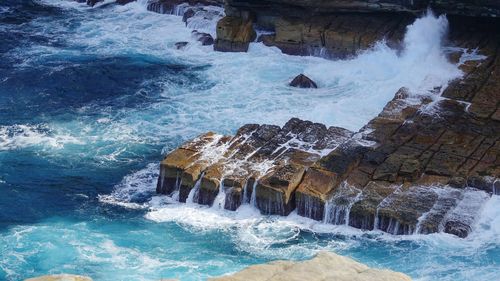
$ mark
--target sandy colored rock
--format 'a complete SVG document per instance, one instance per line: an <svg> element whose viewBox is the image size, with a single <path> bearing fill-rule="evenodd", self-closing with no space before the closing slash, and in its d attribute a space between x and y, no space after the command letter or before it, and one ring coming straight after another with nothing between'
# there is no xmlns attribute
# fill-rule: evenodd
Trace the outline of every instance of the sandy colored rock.
<svg viewBox="0 0 500 281"><path fill-rule="evenodd" d="M25 281L91 281L93 280L89 277L82 276L78 275L64 274L60 274L56 275L49 275L25 279Z"/></svg>
<svg viewBox="0 0 500 281"><path fill-rule="evenodd" d="M312 281L323 281L327 280L336 281L408 281L412 279L404 274L387 270L373 269L352 259L328 252L320 252L315 257L310 260L300 262L284 261L277 261L266 264L251 266L237 273L231 275L208 279L211 281L244 281L248 280L257 281L301 281L305 280Z"/></svg>

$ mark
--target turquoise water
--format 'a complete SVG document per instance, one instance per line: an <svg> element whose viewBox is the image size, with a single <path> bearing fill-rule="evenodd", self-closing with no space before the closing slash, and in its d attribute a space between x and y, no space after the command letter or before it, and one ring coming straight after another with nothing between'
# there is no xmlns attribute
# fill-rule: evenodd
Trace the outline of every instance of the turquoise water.
<svg viewBox="0 0 500 281"><path fill-rule="evenodd" d="M329 226L292 215L286 218L262 217L248 205L235 212L177 203L154 194L158 163L162 155L190 138L209 130L230 134L248 122L283 124L293 116L357 130L377 113L401 86L410 87L417 95L460 75L458 68L444 60L440 40L444 20L432 17L409 29L406 50L401 55L382 44L352 60L330 61L319 58L285 56L276 49L253 43L246 54L217 53L196 43L179 17L146 12L144 0L125 6L99 6L93 9L72 1L24 1L5 0L0 5L0 273L0 280L20 280L31 276L64 272L88 275L97 280L153 280L176 277L182 280L198 280L235 271L252 264L278 259L306 259L319 250L328 250L350 256L371 266L388 268L404 272L419 280L496 280L500 274L500 200L497 195L487 203L471 237L460 239L444 234L396 237L376 232L367 233L341 226ZM315 91L288 88L287 82L302 71L318 82L320 89ZM190 41L187 50L175 50L174 42ZM205 31L213 32L215 20L208 20ZM422 29L429 35L428 40L420 40ZM427 67L430 60L435 68Z"/></svg>

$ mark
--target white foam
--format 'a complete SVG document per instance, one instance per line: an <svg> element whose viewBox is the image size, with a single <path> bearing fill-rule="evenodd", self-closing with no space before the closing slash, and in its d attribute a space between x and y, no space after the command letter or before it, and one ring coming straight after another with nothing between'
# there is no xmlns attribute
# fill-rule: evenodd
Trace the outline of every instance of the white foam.
<svg viewBox="0 0 500 281"><path fill-rule="evenodd" d="M66 144L74 144L81 145L85 144L81 140L67 132L57 132L45 124L34 125L22 124L15 124L17 125L4 126L0 126L0 151L5 150L10 150L30 147L39 146L46 148L62 149Z"/></svg>
<svg viewBox="0 0 500 281"><path fill-rule="evenodd" d="M158 177L158 171L159 169L158 164L151 163L145 168L128 175L116 186L111 194L101 195L103 194L97 195L100 202L111 204L134 209L142 209L147 208L150 206L148 202L156 189L156 180Z"/></svg>

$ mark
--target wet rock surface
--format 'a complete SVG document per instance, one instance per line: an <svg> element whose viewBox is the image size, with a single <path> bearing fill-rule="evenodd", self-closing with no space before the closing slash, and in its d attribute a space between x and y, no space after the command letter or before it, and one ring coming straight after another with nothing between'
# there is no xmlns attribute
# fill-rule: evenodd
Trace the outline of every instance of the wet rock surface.
<svg viewBox="0 0 500 281"><path fill-rule="evenodd" d="M178 192L176 196L182 202L189 200L201 204L212 205L219 193L223 192L225 197L220 206L230 210L235 210L243 203L251 203L259 207L263 214L271 214L286 215L295 209L295 190L301 181L306 168L349 138L353 133L344 129L333 127L328 128L321 124L301 120L293 118L281 128L277 126L249 124L240 128L234 137L223 136L210 133L203 135L168 154L161 164L157 189L158 193L171 195Z"/></svg>
<svg viewBox="0 0 500 281"><path fill-rule="evenodd" d="M344 129L292 118L284 126L248 124L240 128L234 137L209 133L189 142L168 154L162 162L157 192L170 195L182 202L194 202L207 205L217 204L222 209L237 210L241 204L252 204L266 215L286 215L295 210L299 215L334 224L346 224L357 228L370 230L377 229L394 234L446 232L465 238L472 229L478 211L490 195L500 193L500 94L500 55L500 21L493 18L470 18L449 16L450 28L449 42L459 51L450 52L449 58L459 65L464 74L462 78L451 82L446 89L436 89L425 95L414 96L405 88L400 89L382 111L356 134ZM267 35L263 43L281 42L303 48L304 42L343 49L335 55L352 54L383 37L397 44L404 32L404 28L414 17L409 14L367 14L362 16L351 14L336 15L325 23L321 17L305 27L304 22L283 18L266 18L267 23L260 22L263 18L247 10L232 9L229 5L226 9L226 16L218 24L214 49L224 51L246 51L249 43L255 39L254 24L270 24L276 28L275 35ZM314 86L314 82L299 75L296 85ZM467 60L472 53L481 55L481 59ZM205 34L194 31L193 35L202 38Z"/></svg>
<svg viewBox="0 0 500 281"><path fill-rule="evenodd" d="M306 88L317 88L317 84L312 80L308 77L303 74L300 74L294 78L290 83L289 85L293 87Z"/></svg>
<svg viewBox="0 0 500 281"><path fill-rule="evenodd" d="M491 194L498 193L500 169L500 122L497 117L500 105L499 86L500 76L498 51L500 47L499 28L489 20L484 21L476 19L466 27L461 28L452 20L450 39L457 46L463 46L467 50L455 58L459 63L470 51L471 46L480 46L478 52L485 57L480 61L463 61L460 67L464 73L463 78L452 82L441 94L433 90L426 95L413 96L405 87L399 90L381 113L355 134L343 129L293 118L283 126L248 124L239 129L234 137L225 137L212 134L204 135L170 153L162 163L162 171L158 186L158 193L171 194L177 190L181 191L181 201L188 197L196 182L200 182L194 202L211 205L215 201L227 210L235 210L242 204L252 204L264 214L287 215L295 209L298 215L334 224L346 224L357 228L371 230L376 229L394 234L401 234L445 232L465 238L472 230L479 211ZM225 201L216 199L222 190Z"/></svg>

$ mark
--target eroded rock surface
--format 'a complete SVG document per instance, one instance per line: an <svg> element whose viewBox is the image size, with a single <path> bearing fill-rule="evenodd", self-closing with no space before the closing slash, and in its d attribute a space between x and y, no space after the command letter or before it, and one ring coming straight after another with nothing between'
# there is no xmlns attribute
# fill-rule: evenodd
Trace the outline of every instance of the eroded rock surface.
<svg viewBox="0 0 500 281"><path fill-rule="evenodd" d="M395 234L446 232L465 238L470 232L482 206L492 193L500 194L500 83L500 31L500 20L493 18L471 18L450 16L450 44L458 47L448 54L450 60L458 64L464 73L463 78L451 82L446 89L435 89L426 95L415 96L405 88L398 91L381 113L355 134L343 129L291 118L284 127L250 124L241 127L233 138L209 133L187 143L169 154L162 162L157 192L170 195L182 202L186 201L209 205L216 204L228 210L237 210L241 204L252 204L264 214L286 215L295 210L299 215L334 224L345 224L358 228L370 230L377 229ZM275 29L276 33L263 39L265 44L280 42L302 48L305 42L322 48L332 46L331 50L353 54L383 37L397 45L413 15L402 13L394 14L337 15L323 19L318 15L311 24L282 17L266 17L254 14L249 10L231 9L232 0L226 8L226 17L219 21L215 49L230 51L245 51L255 35L254 26L267 24ZM471 55L480 59L470 60Z"/></svg>
<svg viewBox="0 0 500 281"><path fill-rule="evenodd" d="M412 279L404 274L388 270L374 269L348 258L328 252L320 252L313 259L300 262L284 261L276 261L265 264L251 266L241 271L231 275L208 279L212 281L241 281L245 280L264 281L276 281L281 280L300 281L304 280L315 281L329 280L342 281L350 281L354 280L361 281L409 281Z"/></svg>
<svg viewBox="0 0 500 281"><path fill-rule="evenodd" d="M413 96L405 87L398 91L381 113L355 134L343 129L291 118L283 127L251 124L243 126L234 137L225 137L210 133L200 137L171 152L163 161L158 187L158 193L171 194L179 190L179 201L184 202L188 197L197 203L211 205L223 193L223 199L216 202L226 209L235 210L242 204L252 204L264 214L287 215L295 209L299 215L334 224L346 224L357 228L370 230L377 229L394 234L447 232L464 238L471 232L479 212L492 193L498 193L500 169L500 122L498 118L500 97L498 93L500 77L498 51L500 47L499 34L478 23L474 32L458 29L452 30L450 38L459 46L480 46L479 53L484 56L482 60L466 61L460 66L464 74L463 78L452 82L438 98L440 88L425 95ZM455 57L457 61L468 55L467 51Z"/></svg>
<svg viewBox="0 0 500 281"><path fill-rule="evenodd" d="M328 128L324 125L294 118L282 126L249 124L240 128L234 137L223 136L210 133L204 135L184 145L168 154L161 164L161 170L157 189L157 193L168 194L179 192L179 201L184 202L188 199L201 204L212 205L219 192L225 193L224 208L234 210L238 208L243 202L248 203L252 202L265 214L288 215L295 207L295 190L301 181L305 169L311 165L321 157L345 141L351 136L352 132L341 128L333 127Z"/></svg>

